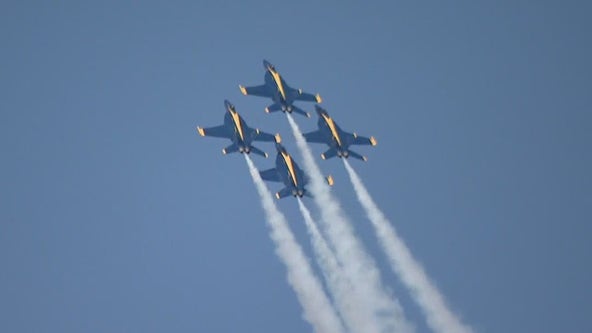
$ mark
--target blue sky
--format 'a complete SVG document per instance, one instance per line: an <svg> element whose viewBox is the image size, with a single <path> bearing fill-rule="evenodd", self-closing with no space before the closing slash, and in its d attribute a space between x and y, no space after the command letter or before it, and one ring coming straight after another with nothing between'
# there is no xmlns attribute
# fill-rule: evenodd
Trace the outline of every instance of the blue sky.
<svg viewBox="0 0 592 333"><path fill-rule="evenodd" d="M222 123L225 98L230 100L251 126L282 134L287 147L299 157L284 115L263 113L270 101L241 95L237 84L255 85L263 82L262 58L272 61L291 86L322 94L324 106L344 129L376 137L379 146L358 148L370 161L351 161L371 193L462 320L479 332L589 332L592 271L590 266L592 187L592 81L589 4L541 2L450 2L377 1L373 3L259 2L240 4L216 2L56 2L8 2L0 4L0 150L0 331L13 332L237 332L307 332L311 330L285 278L285 269L274 253L258 198L242 156L220 154L227 141L198 137L195 125L212 126ZM336 178L333 190L351 218L360 238L378 263L385 282L401 302L418 332L429 332L424 319L382 254L340 160L319 161L324 172ZM278 203L309 257L313 257L296 202L287 198ZM304 132L315 129L316 119L296 118ZM253 157L259 169L271 168L273 160ZM272 154L273 145L262 143L258 146ZM311 112L312 104L299 104ZM313 146L316 154L326 147Z"/></svg>

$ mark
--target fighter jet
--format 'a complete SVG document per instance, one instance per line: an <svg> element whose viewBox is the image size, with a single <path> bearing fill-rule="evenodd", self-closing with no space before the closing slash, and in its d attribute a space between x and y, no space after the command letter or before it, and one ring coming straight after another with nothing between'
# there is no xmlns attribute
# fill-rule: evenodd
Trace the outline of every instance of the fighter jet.
<svg viewBox="0 0 592 333"><path fill-rule="evenodd" d="M324 159L328 159L335 156L346 158L350 156L364 161L368 158L348 149L350 145L376 145L378 141L373 137L370 138L359 136L355 133L349 133L342 130L329 115L327 111L317 105L315 108L319 116L318 124L319 130L304 134L305 139L309 142L314 143L326 143L330 148L320 156Z"/></svg>
<svg viewBox="0 0 592 333"><path fill-rule="evenodd" d="M280 139L276 140L277 157L276 160L276 166L277 167L259 172L263 180L275 182L283 182L285 186L284 188L275 194L276 198L280 199L291 195L295 197L312 196L305 187L309 182L309 177L304 173L286 150L280 143ZM329 185L333 185L333 178L329 176L325 179Z"/></svg>
<svg viewBox="0 0 592 333"><path fill-rule="evenodd" d="M231 140L232 144L222 150L223 154L227 154L235 152L245 153L249 154L251 152L268 158L268 154L250 144L254 141L265 141L272 142L276 140L280 140L279 134L273 135L256 129L250 128L237 112L233 104L226 100L224 102L226 109L223 125L207 128L197 127L198 133L202 136L208 136L226 138Z"/></svg>
<svg viewBox="0 0 592 333"><path fill-rule="evenodd" d="M264 78L265 84L258 86L247 87L239 85L240 91L245 95L252 95L270 98L275 103L265 108L266 113L281 111L290 113L294 112L305 116L310 117L309 113L292 104L296 101L309 101L319 103L323 102L319 94L315 95L303 92L302 89L295 89L290 87L280 75L272 64L264 59L263 64L266 71Z"/></svg>

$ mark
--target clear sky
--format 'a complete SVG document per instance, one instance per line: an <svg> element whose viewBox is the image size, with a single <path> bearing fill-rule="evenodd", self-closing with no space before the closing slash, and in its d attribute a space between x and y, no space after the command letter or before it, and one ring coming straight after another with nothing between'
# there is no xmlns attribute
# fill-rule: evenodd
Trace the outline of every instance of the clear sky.
<svg viewBox="0 0 592 333"><path fill-rule="evenodd" d="M240 95L238 84L255 85L263 82L262 59L269 59L292 86L323 95L323 105L344 129L377 137L378 146L356 149L369 157L369 162L351 161L377 202L458 315L478 332L591 332L592 230L592 86L591 5L583 1L451 1L298 2L150 1L48 2L2 1L0 13L0 332L311 332L311 327L301 319L302 310L285 279L285 268L274 253L258 198L242 156L220 154L227 141L197 136L195 125L212 126L222 123L225 99L230 99L251 126L282 134L287 147L302 164L284 115L263 113L270 100ZM343 204L363 242L380 267L385 284L393 291L419 332L429 332L423 316L396 275L391 272L339 159L319 162L322 170L336 179L333 191ZM278 203L309 257L313 255L296 202L289 197ZM303 131L314 130L317 120L295 116ZM272 168L273 160L252 156L259 169ZM273 145L261 142L258 146L273 154ZM298 105L312 112L312 103ZM314 146L317 155L326 147Z"/></svg>

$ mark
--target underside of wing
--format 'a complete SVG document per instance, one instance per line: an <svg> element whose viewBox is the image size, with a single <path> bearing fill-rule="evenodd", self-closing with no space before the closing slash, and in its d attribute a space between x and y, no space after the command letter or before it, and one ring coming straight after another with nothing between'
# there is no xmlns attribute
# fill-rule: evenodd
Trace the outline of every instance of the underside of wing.
<svg viewBox="0 0 592 333"><path fill-rule="evenodd" d="M322 131L320 130L316 130L318 131L308 132L310 133L305 133L304 136L307 142L316 143L328 143L324 136Z"/></svg>
<svg viewBox="0 0 592 333"><path fill-rule="evenodd" d="M367 138L369 137L359 136L354 133L346 133L348 145L370 145L374 146L378 143L374 137Z"/></svg>
<svg viewBox="0 0 592 333"><path fill-rule="evenodd" d="M252 95L257 96L266 97L270 98L273 97L273 91L270 89L264 84L265 85L247 87L240 85L239 86L240 90L243 95Z"/></svg>
<svg viewBox="0 0 592 333"><path fill-rule="evenodd" d="M276 182L280 182L283 180L281 180L276 168L271 168L273 169L263 170L265 171L260 171L260 175L262 179L266 181Z"/></svg>
<svg viewBox="0 0 592 333"><path fill-rule="evenodd" d="M292 100L297 101L306 101L320 103L322 102L322 97L318 94L313 94L301 91L303 90L301 89L290 89L290 96Z"/></svg>
<svg viewBox="0 0 592 333"><path fill-rule="evenodd" d="M233 130L224 125L219 125L221 126L210 127L206 128L198 127L197 128L198 133L202 136L207 136L216 137L227 138L231 139L233 136Z"/></svg>
<svg viewBox="0 0 592 333"><path fill-rule="evenodd" d="M253 140L256 141L271 142L275 142L277 137L269 133L258 130L260 129L255 129L253 133Z"/></svg>

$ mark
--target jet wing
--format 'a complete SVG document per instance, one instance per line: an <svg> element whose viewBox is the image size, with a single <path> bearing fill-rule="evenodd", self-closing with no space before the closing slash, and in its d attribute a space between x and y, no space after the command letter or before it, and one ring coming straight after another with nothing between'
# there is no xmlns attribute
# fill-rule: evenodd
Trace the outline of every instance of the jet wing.
<svg viewBox="0 0 592 333"><path fill-rule="evenodd" d="M378 143L374 137L367 138L369 137L359 136L354 133L343 133L343 136L345 136L347 141L349 145L370 145L374 146Z"/></svg>
<svg viewBox="0 0 592 333"><path fill-rule="evenodd" d="M278 182L282 182L282 181L276 168L272 168L264 171L260 171L260 175L263 180L267 181Z"/></svg>
<svg viewBox="0 0 592 333"><path fill-rule="evenodd" d="M247 87L240 85L239 86L240 90L243 95L252 95L271 98L273 97L273 92L264 84L265 85Z"/></svg>
<svg viewBox="0 0 592 333"><path fill-rule="evenodd" d="M290 88L290 97L295 101L306 101L320 103L322 102L322 97L318 94L314 95L310 93L303 92L302 89L296 89Z"/></svg>
<svg viewBox="0 0 592 333"><path fill-rule="evenodd" d="M276 140L276 136L272 135L272 134L261 131L259 129L255 129L252 133L252 137L254 141L271 142L275 142Z"/></svg>
<svg viewBox="0 0 592 333"><path fill-rule="evenodd" d="M234 131L230 129L226 126L225 125L221 125L219 126L218 126L206 128L197 127L197 129L198 133L202 136L208 136L226 138L232 139L234 134Z"/></svg>
<svg viewBox="0 0 592 333"><path fill-rule="evenodd" d="M320 131L322 130L318 130L312 132L306 133L303 135L305 138L307 142L316 143L323 143L327 144L328 143L323 134L324 133Z"/></svg>

